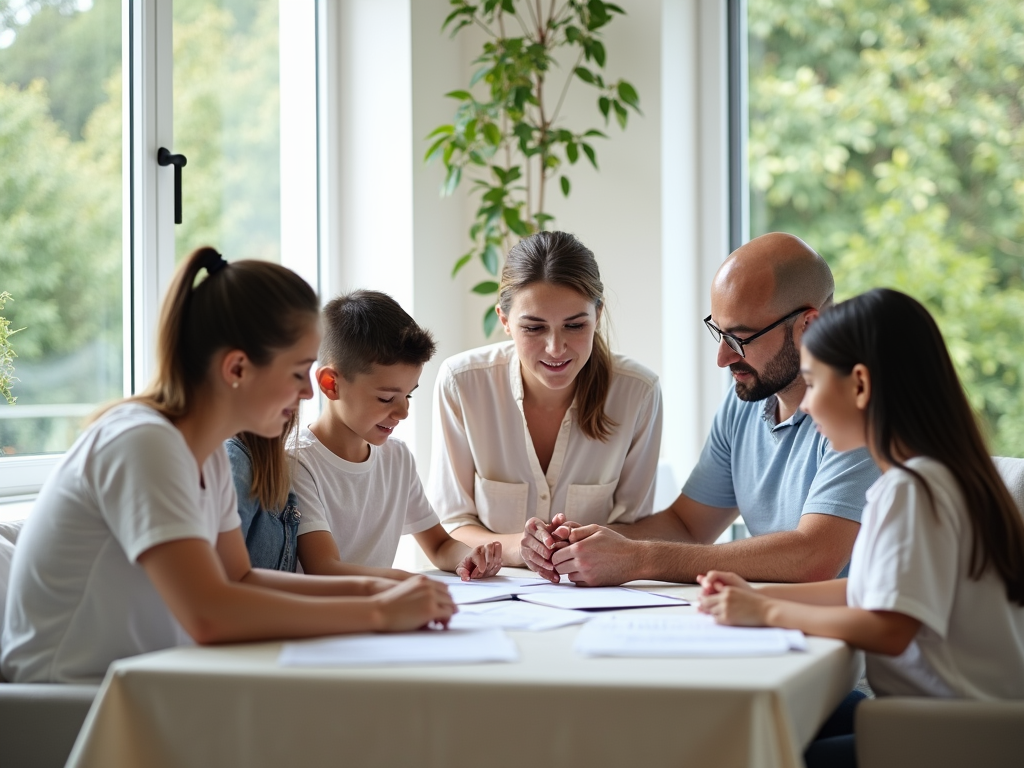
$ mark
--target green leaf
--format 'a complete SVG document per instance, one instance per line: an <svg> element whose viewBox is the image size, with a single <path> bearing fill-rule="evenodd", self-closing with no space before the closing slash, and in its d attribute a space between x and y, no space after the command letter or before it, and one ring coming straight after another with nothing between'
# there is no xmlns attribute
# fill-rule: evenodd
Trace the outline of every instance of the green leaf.
<svg viewBox="0 0 1024 768"><path fill-rule="evenodd" d="M583 136L588 137L597 137L608 138L606 134L601 131L595 129L592 129L583 134Z"/></svg>
<svg viewBox="0 0 1024 768"><path fill-rule="evenodd" d="M571 164L575 164L578 159L578 146L575 142L571 142L566 145L566 155L570 163Z"/></svg>
<svg viewBox="0 0 1024 768"><path fill-rule="evenodd" d="M598 101L599 108L607 123L610 107L610 101L607 97L601 96Z"/></svg>
<svg viewBox="0 0 1024 768"><path fill-rule="evenodd" d="M506 224L512 232L522 237L528 236L530 233L528 225L521 220L518 210L515 208L505 208L503 212L503 218Z"/></svg>
<svg viewBox="0 0 1024 768"><path fill-rule="evenodd" d="M486 309L483 319L483 329L486 337L490 337L498 323L499 319L495 307L491 306Z"/></svg>
<svg viewBox="0 0 1024 768"><path fill-rule="evenodd" d="M617 90L620 100L632 107L639 113L640 111L638 100L638 96L633 86L622 79L618 85Z"/></svg>
<svg viewBox="0 0 1024 768"><path fill-rule="evenodd" d="M457 166L450 166L449 170L442 188L442 196L450 196L458 185L461 178L461 167Z"/></svg>
<svg viewBox="0 0 1024 768"><path fill-rule="evenodd" d="M628 118L628 112L627 111L618 100L613 100L612 104L616 113L617 120L623 130L626 127Z"/></svg>
<svg viewBox="0 0 1024 768"><path fill-rule="evenodd" d="M471 290L475 293L482 295L486 295L496 293L499 287L499 283L489 280L487 281L483 281L474 286Z"/></svg>
<svg viewBox="0 0 1024 768"><path fill-rule="evenodd" d="M588 68L581 66L575 68L575 73L580 79L589 84L594 84L595 82L594 76Z"/></svg>
<svg viewBox="0 0 1024 768"><path fill-rule="evenodd" d="M500 130L496 124L492 123L488 123L483 126L483 132L485 140L491 145L497 147L500 143L502 138Z"/></svg>
<svg viewBox="0 0 1024 768"><path fill-rule="evenodd" d="M569 197L571 187L570 180L564 175L560 177L560 183L563 194L565 197Z"/></svg>
<svg viewBox="0 0 1024 768"><path fill-rule="evenodd" d="M472 87L476 84L489 73L492 71L492 67L484 67L477 70L473 75L468 86Z"/></svg>
<svg viewBox="0 0 1024 768"><path fill-rule="evenodd" d="M507 170L505 185L521 178L521 170L519 166L514 166Z"/></svg>
<svg viewBox="0 0 1024 768"><path fill-rule="evenodd" d="M580 29L571 25L566 27L565 33L567 41L571 43L576 43L580 39L581 33Z"/></svg>
<svg viewBox="0 0 1024 768"><path fill-rule="evenodd" d="M593 148L589 144L583 143L582 147L585 153L589 159L595 169L598 169L596 158L596 154Z"/></svg>
<svg viewBox="0 0 1024 768"><path fill-rule="evenodd" d="M465 124L464 133L465 139L467 143L472 143L476 137L477 119L473 119Z"/></svg>
<svg viewBox="0 0 1024 768"><path fill-rule="evenodd" d="M445 96L463 101L472 101L473 99L472 94L465 90L455 90L445 94Z"/></svg>
<svg viewBox="0 0 1024 768"><path fill-rule="evenodd" d="M429 139L439 135L450 135L454 133L455 129L453 125L442 125L437 128L425 137L425 139Z"/></svg>
<svg viewBox="0 0 1024 768"><path fill-rule="evenodd" d="M534 218L537 222L538 228L543 230L547 223L554 220L554 216L542 212L536 214Z"/></svg>
<svg viewBox="0 0 1024 768"><path fill-rule="evenodd" d="M426 152L424 158L424 162L431 162L441 151L442 146L450 139L446 136L437 140Z"/></svg>
<svg viewBox="0 0 1024 768"><path fill-rule="evenodd" d="M491 275L497 275L501 257L501 253L497 246L492 243L488 243L480 256L484 266Z"/></svg>
<svg viewBox="0 0 1024 768"><path fill-rule="evenodd" d="M473 251L470 251L458 259L455 264L451 274L452 278L454 278L460 270L463 267L470 261L473 255Z"/></svg>
<svg viewBox="0 0 1024 768"><path fill-rule="evenodd" d="M513 0L501 0L501 5L504 12L513 15L516 13L515 5Z"/></svg>
<svg viewBox="0 0 1024 768"><path fill-rule="evenodd" d="M602 68L605 66L606 58L606 54L604 46L602 42L598 40L593 40L591 47L591 53L598 66Z"/></svg>
<svg viewBox="0 0 1024 768"><path fill-rule="evenodd" d="M605 2L604 6L606 10L617 13L621 15L626 15L626 13L620 6L610 3Z"/></svg>

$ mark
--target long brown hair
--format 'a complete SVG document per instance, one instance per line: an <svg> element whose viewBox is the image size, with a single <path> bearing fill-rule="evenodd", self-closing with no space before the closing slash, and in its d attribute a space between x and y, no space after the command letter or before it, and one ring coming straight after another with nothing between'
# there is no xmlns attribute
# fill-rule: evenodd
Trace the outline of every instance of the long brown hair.
<svg viewBox="0 0 1024 768"><path fill-rule="evenodd" d="M213 355L219 350L240 349L257 366L267 365L276 353L295 344L320 314L316 292L297 274L277 264L254 260L241 260L227 264L213 247L200 247L187 257L176 271L164 299L159 320L155 378L144 391L128 400L150 406L173 422L189 414L208 374ZM253 457L253 490L265 505L281 506L286 498L291 483L282 438L257 438L244 440ZM196 283L200 271L206 269L207 277Z"/></svg>
<svg viewBox="0 0 1024 768"><path fill-rule="evenodd" d="M270 511L281 511L286 504L291 484L292 469L295 459L294 452L290 454L284 449L288 438L297 428L299 415L297 411L279 437L269 438L249 432L237 433L236 438L247 448L251 460L252 474L250 492L259 502L262 507Z"/></svg>
<svg viewBox="0 0 1024 768"><path fill-rule="evenodd" d="M952 363L938 327L926 309L913 298L891 289L875 289L826 310L803 337L803 344L814 357L847 376L857 363L866 366L871 376L871 395L866 414L869 440L873 455L910 473L923 486L934 508L933 492L923 478L896 458L895 451L930 457L942 463L952 473L961 490L972 531L969 577L977 581L990 568L994 568L1004 583L1008 600L1024 607L1024 521L991 458L983 436Z"/></svg>
<svg viewBox="0 0 1024 768"><path fill-rule="evenodd" d="M546 283L571 288L593 302L599 314L604 303L603 286L594 254L573 235L562 232L541 231L521 241L509 251L502 273L499 291L499 306L508 317L516 292L534 283ZM605 412L604 407L611 380L611 352L598 319L591 356L576 378L576 397L581 431L590 439L607 440L616 424Z"/></svg>

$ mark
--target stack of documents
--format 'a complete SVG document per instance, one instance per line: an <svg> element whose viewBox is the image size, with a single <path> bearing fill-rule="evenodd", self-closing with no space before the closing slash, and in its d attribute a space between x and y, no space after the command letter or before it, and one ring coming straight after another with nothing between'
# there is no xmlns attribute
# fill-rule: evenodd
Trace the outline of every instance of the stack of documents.
<svg viewBox="0 0 1024 768"><path fill-rule="evenodd" d="M461 630L450 629L445 631L431 630L397 634L354 635L284 644L277 663L282 666L381 666L435 664L461 664L495 662L514 662L518 660L518 650L514 642L500 629Z"/></svg>
<svg viewBox="0 0 1024 768"><path fill-rule="evenodd" d="M577 587L568 580L556 585L537 578L519 579L500 576L465 582L449 575L433 577L447 584L455 604L462 606L504 600L517 600L554 608L574 610L606 610L613 609L688 605L687 600L624 587Z"/></svg>
<svg viewBox="0 0 1024 768"><path fill-rule="evenodd" d="M680 599L622 587L577 587L573 585L558 585L547 584L538 586L524 587L515 594L519 600L555 608L579 610L604 610L613 609L688 605L687 601Z"/></svg>
<svg viewBox="0 0 1024 768"><path fill-rule="evenodd" d="M458 613L452 617L449 627L453 629L471 629L494 628L523 631L543 631L586 622L593 618L593 614L575 610L562 610L515 600L461 605Z"/></svg>
<svg viewBox="0 0 1024 768"><path fill-rule="evenodd" d="M784 654L791 650L806 650L806 641L802 632L771 628L741 628L717 625L711 617L704 615L613 614L596 618L581 629L574 646L577 653L587 656L646 657L716 657L761 656Z"/></svg>

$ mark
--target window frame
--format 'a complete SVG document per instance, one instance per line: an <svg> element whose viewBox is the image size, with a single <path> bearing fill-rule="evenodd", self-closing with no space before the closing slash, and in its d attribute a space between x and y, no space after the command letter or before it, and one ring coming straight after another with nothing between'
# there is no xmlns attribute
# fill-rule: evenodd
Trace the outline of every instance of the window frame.
<svg viewBox="0 0 1024 768"><path fill-rule="evenodd" d="M124 365L122 390L126 396L142 390L155 372L155 348L160 302L175 270L174 189L172 167L160 167L155 160L160 146L173 150L173 0L122 0L122 292ZM324 213L331 190L324 163L329 156L324 150L325 128L331 128L332 109L320 106L330 92L330 68L325 66L325 51L330 51L330 25L321 21L334 15L328 0L320 0L301 9L304 15L299 22L289 18L290 34L294 35L297 25L313 23L303 42L313 49L304 62L289 68L290 77L312 79L302 96L315 111L316 119L312 121L312 141L301 142L302 161L315 164L316 172L301 179L303 185L312 179L312 190L303 205L292 207L305 212L305 219L291 229L291 247L286 255L282 230L282 263L299 273L319 291L324 275ZM52 470L64 458L64 453L0 457L0 504L25 501L37 494ZM292 118L282 129L282 146L286 135L301 130L301 121ZM316 402L304 405L303 418L316 412ZM293 39L289 50L296 55L303 47ZM293 151L288 160L295 167ZM290 109L288 117L300 111Z"/></svg>

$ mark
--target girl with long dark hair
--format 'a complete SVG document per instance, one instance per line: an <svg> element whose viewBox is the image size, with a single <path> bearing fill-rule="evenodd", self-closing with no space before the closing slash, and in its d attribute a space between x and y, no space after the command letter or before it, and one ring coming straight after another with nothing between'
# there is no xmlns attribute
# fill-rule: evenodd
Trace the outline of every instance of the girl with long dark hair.
<svg viewBox="0 0 1024 768"><path fill-rule="evenodd" d="M802 405L838 451L866 446L884 474L867 493L867 502L851 559L849 579L754 589L732 573L710 572L700 579L705 591L700 608L724 624L778 626L841 639L867 652L867 677L876 694L998 699L1024 699L1024 521L995 467L936 323L919 301L893 290L878 288L825 311L804 336L800 367L808 388Z"/></svg>

